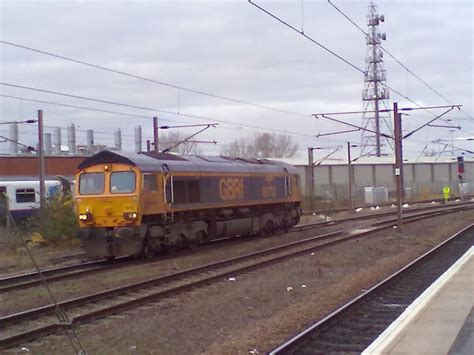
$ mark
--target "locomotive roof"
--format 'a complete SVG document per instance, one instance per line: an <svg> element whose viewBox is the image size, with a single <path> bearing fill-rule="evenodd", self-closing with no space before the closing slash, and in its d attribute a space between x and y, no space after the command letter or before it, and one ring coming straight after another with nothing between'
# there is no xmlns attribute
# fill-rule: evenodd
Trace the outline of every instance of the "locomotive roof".
<svg viewBox="0 0 474 355"><path fill-rule="evenodd" d="M86 159L79 164L78 169L80 170L97 164L118 163L126 164L134 166L145 172L160 172L164 169L168 169L172 172L198 172L203 171L239 173L245 172L276 173L283 172L284 169L291 173L297 173L297 169L293 166L282 162L265 159L247 159L218 156L184 155L150 152L128 152L104 150Z"/></svg>

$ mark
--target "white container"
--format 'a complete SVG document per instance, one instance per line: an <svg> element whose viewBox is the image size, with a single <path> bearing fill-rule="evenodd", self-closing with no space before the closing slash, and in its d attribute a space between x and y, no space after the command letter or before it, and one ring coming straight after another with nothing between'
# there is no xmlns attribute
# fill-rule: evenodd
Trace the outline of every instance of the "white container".
<svg viewBox="0 0 474 355"><path fill-rule="evenodd" d="M377 204L381 203L388 202L388 189L385 187L364 187L364 200L366 204Z"/></svg>

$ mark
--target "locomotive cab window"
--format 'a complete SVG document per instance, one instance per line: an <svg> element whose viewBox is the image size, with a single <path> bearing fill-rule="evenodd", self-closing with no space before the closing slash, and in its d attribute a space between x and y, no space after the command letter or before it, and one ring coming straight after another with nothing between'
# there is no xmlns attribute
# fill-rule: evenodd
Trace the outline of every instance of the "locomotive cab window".
<svg viewBox="0 0 474 355"><path fill-rule="evenodd" d="M84 173L80 175L79 182L79 193L83 195L101 194L104 192L105 178L104 173Z"/></svg>
<svg viewBox="0 0 474 355"><path fill-rule="evenodd" d="M17 189L16 192L16 202L19 203L34 203L35 201L35 190L31 188L32 189Z"/></svg>
<svg viewBox="0 0 474 355"><path fill-rule="evenodd" d="M135 184L136 176L135 172L131 171L127 171L125 172L112 172L110 180L110 191L113 193L130 193L135 191Z"/></svg>

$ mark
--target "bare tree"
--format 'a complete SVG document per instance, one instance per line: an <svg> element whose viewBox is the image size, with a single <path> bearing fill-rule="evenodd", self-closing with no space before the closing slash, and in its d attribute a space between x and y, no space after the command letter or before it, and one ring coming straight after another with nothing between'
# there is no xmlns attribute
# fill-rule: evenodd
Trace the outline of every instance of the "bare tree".
<svg viewBox="0 0 474 355"><path fill-rule="evenodd" d="M282 134L276 136L275 143L275 154L274 152L275 157L289 158L294 156L297 152L298 148L298 143L294 142L291 136L290 136Z"/></svg>
<svg viewBox="0 0 474 355"><path fill-rule="evenodd" d="M197 143L186 141L184 141L187 136L181 132L175 131L171 131L167 134L160 135L159 147L160 145L160 152L170 147L176 146L169 150L172 152L186 155L189 154L199 154L199 150L197 144Z"/></svg>
<svg viewBox="0 0 474 355"><path fill-rule="evenodd" d="M251 157L264 158L288 158L293 156L297 153L298 145L290 136L283 134L279 135L267 133L257 133L251 138L242 138L234 140L221 150L221 154L234 157L251 158Z"/></svg>
<svg viewBox="0 0 474 355"><path fill-rule="evenodd" d="M248 144L246 139L242 138L237 138L221 149L221 155L233 157L248 157L252 155L248 150Z"/></svg>

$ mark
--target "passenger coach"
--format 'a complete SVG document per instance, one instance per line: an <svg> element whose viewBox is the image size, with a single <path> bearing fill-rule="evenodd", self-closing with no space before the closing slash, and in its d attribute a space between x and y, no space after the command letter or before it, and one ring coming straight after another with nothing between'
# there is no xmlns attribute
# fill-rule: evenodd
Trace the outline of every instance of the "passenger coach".
<svg viewBox="0 0 474 355"><path fill-rule="evenodd" d="M301 198L299 176L293 166L278 161L201 156L183 156L159 153L134 153L110 151L103 151L83 161L79 166L76 176L75 204L80 226L80 235L87 254L91 256L109 257L144 254L151 257L160 249L174 249L181 246L194 246L205 240L258 233L267 234L278 228L286 229L298 223L301 212L300 207Z"/></svg>

